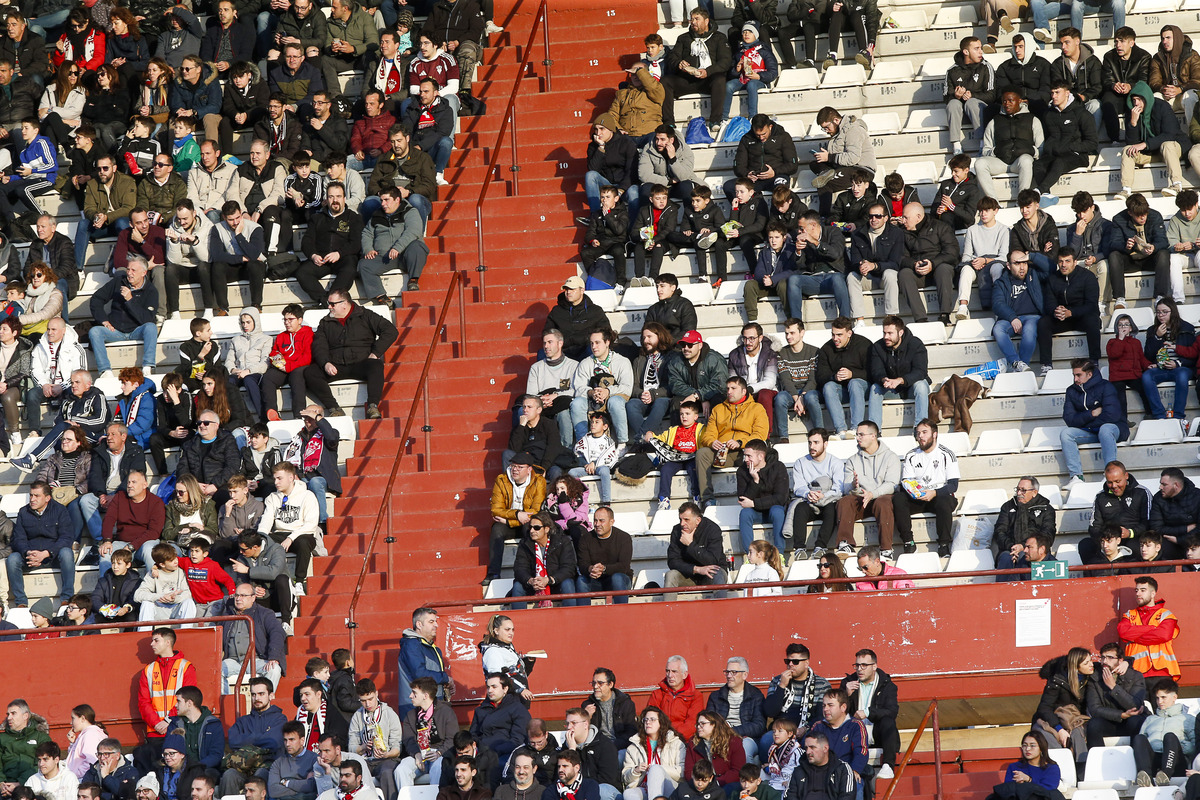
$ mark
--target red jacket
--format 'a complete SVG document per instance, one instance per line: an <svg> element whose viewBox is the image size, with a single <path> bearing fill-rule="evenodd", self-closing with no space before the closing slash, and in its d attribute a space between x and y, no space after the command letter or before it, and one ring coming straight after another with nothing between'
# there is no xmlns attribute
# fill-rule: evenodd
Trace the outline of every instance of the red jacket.
<svg viewBox="0 0 1200 800"><path fill-rule="evenodd" d="M1142 373L1152 365L1145 356L1142 344L1137 337L1132 335L1122 339L1112 338L1107 342L1106 351L1109 362L1109 382L1128 380L1140 380Z"/></svg>
<svg viewBox="0 0 1200 800"><path fill-rule="evenodd" d="M1178 622L1173 616L1162 619L1158 625L1148 625L1149 621L1165 604L1165 600L1157 599L1152 604L1131 609L1137 616L1141 624L1135 625L1127 617L1122 617L1118 625L1118 635L1121 640L1131 644L1147 646L1160 645L1168 645L1177 636ZM1175 677L1166 669L1150 669L1143 673L1150 677Z"/></svg>
<svg viewBox="0 0 1200 800"><path fill-rule="evenodd" d="M180 567L184 569L187 581L193 600L197 603L211 603L233 593L236 589L236 585L230 576L212 558L206 558L199 562L193 562L189 556L180 557Z"/></svg>
<svg viewBox="0 0 1200 800"><path fill-rule="evenodd" d="M273 359L277 356L282 356L285 362L287 372L309 365L312 360L312 345L314 333L311 327L304 325L294 336L285 330L276 336L274 345L269 355L269 359Z"/></svg>
<svg viewBox="0 0 1200 800"><path fill-rule="evenodd" d="M136 677L138 692L137 699L139 712L147 727L147 737L162 737L153 729L158 722L164 722L175 713L173 701L168 704L168 708L165 714L159 715L151 701L150 689L145 677L145 671L143 668ZM173 663L184 656L178 652L169 657L155 659L165 682L170 673ZM182 686L198 686L194 665L189 665L183 672Z"/></svg>
<svg viewBox="0 0 1200 800"><path fill-rule="evenodd" d="M387 131L395 124L395 118L389 113L383 112L375 117L364 117L355 123L352 130L350 142L350 148L352 152L363 152L367 154L372 150L378 150L382 153L391 152L391 146Z"/></svg>
<svg viewBox="0 0 1200 800"><path fill-rule="evenodd" d="M672 726L685 742L690 742L695 733L696 716L705 709L705 697L696 689L690 674L685 680L683 687L677 692L671 689L664 678L650 696L648 705L656 706L664 712L671 721Z"/></svg>

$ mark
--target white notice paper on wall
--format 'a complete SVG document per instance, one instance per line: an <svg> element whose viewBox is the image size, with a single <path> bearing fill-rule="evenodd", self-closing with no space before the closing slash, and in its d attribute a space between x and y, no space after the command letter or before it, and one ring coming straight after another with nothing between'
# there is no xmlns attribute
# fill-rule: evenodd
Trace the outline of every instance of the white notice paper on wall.
<svg viewBox="0 0 1200 800"><path fill-rule="evenodd" d="M1051 599L1023 599L1015 601L1015 647L1029 647L1046 646L1051 644Z"/></svg>

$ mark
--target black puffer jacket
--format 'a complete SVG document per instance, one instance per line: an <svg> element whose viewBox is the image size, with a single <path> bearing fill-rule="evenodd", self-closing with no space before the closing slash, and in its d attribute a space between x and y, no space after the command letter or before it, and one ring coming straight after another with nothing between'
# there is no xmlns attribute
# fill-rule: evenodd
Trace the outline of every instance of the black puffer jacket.
<svg viewBox="0 0 1200 800"><path fill-rule="evenodd" d="M792 176L798 171L798 162L794 143L790 133L777 123L773 123L771 132L766 141L762 141L753 130L746 133L739 142L735 157L734 173L740 178L746 177L752 172L763 172L767 166L772 168L777 176Z"/></svg>
<svg viewBox="0 0 1200 800"><path fill-rule="evenodd" d="M896 348L889 348L883 338L872 343L868 371L870 383L880 383L885 379L903 378L906 390L922 380L929 381L928 366L928 351L923 342L909 331L906 330Z"/></svg>
<svg viewBox="0 0 1200 800"><path fill-rule="evenodd" d="M1149 519L1149 529L1165 536L1183 537L1188 533L1187 526L1195 523L1200 517L1200 491L1191 480L1185 477L1183 489L1175 497L1167 498L1159 491L1153 496Z"/></svg>
<svg viewBox="0 0 1200 800"><path fill-rule="evenodd" d="M788 476L788 468L779 462L777 454L773 448L768 448L765 463L756 482L744 461L737 469L736 476L738 496L747 498L753 501L753 508L758 511L768 511L774 506L786 507L790 499Z"/></svg>
<svg viewBox="0 0 1200 800"><path fill-rule="evenodd" d="M1098 139L1096 125L1092 115L1077 97L1072 97L1071 102L1062 110L1052 104L1043 116L1044 141L1042 159L1050 159L1065 153L1093 155L1098 152Z"/></svg>
<svg viewBox="0 0 1200 800"><path fill-rule="evenodd" d="M1050 104L1051 63L1038 53L1038 44L1031 34L1019 33L1014 35L1014 41L1021 36L1025 43L1025 57L1022 61L1016 59L1015 55L1001 64L997 71L997 86L1018 88L1022 96L1033 109L1043 109Z"/></svg>
<svg viewBox="0 0 1200 800"><path fill-rule="evenodd" d="M596 305L585 295L579 304L572 306L567 300L564 293L559 293L555 307L548 314L543 332L557 328L564 336L564 348L570 351L587 350L589 333L596 328L608 326L608 320L603 310Z"/></svg>
<svg viewBox="0 0 1200 800"><path fill-rule="evenodd" d="M1054 508L1044 496L1038 493L1027 504L1020 504L1014 499L1010 499L1003 504L998 514L993 533L993 542L997 547L999 552L1008 552L1014 544L1023 544L1028 537L1037 534L1045 535L1053 542L1056 532L1056 516Z"/></svg>
<svg viewBox="0 0 1200 800"><path fill-rule="evenodd" d="M589 143L587 151L587 170L600 173L608 182L625 191L637 178L637 148L633 139L615 130L602 152L594 140Z"/></svg>
<svg viewBox="0 0 1200 800"><path fill-rule="evenodd" d="M929 259L935 267L941 264L957 265L960 261L960 248L954 231L949 224L927 215L914 231L905 231L905 254L901 264L901 269L915 269L915 261Z"/></svg>
<svg viewBox="0 0 1200 800"><path fill-rule="evenodd" d="M1047 681L1031 723L1036 726L1038 721L1042 720L1053 729L1061 724L1054 712L1056 708L1073 703L1083 713L1086 708L1086 696L1090 684L1098 680L1098 675L1094 673L1089 676L1079 676L1079 690L1078 695L1071 690L1071 682L1067 672L1067 655L1056 657L1044 663L1039 672L1039 677Z"/></svg>
<svg viewBox="0 0 1200 800"><path fill-rule="evenodd" d="M372 355L383 359L387 350L399 336L395 325L378 314L356 304L344 321L328 316L321 320L313 339L313 364L356 364Z"/></svg>
<svg viewBox="0 0 1200 800"><path fill-rule="evenodd" d="M1095 56L1092 46L1081 42L1079 59L1080 63L1073 73L1069 66L1065 57L1060 55L1052 64L1051 73L1051 81L1062 80L1068 83L1077 100L1082 96L1085 101L1096 99L1102 90L1102 67L1100 59Z"/></svg>
<svg viewBox="0 0 1200 800"><path fill-rule="evenodd" d="M1140 486L1133 475L1129 474L1128 481L1124 494L1118 497L1106 486L1096 497L1093 504L1092 520L1087 533L1098 541L1101 530L1108 524L1115 524L1130 530L1135 537L1148 530L1148 522L1152 501L1149 491L1144 487Z"/></svg>

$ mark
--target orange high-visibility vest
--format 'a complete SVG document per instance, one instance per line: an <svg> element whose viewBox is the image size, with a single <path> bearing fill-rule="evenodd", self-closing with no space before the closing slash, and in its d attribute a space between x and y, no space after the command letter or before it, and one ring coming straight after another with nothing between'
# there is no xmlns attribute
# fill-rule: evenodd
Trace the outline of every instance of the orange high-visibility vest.
<svg viewBox="0 0 1200 800"><path fill-rule="evenodd" d="M1131 642L1126 645L1125 655L1133 658L1133 668L1144 674L1152 670L1166 670L1172 678L1179 679L1181 672L1171 642L1151 645L1145 645ZM1178 620L1166 607L1159 607L1145 625L1156 626L1168 619ZM1143 625L1137 609L1131 609L1124 615L1131 625ZM1178 637L1179 631L1177 626L1171 640Z"/></svg>
<svg viewBox="0 0 1200 800"><path fill-rule="evenodd" d="M170 672L165 681L157 659L146 667L144 672L149 692L150 701L155 711L161 719L166 719L174 713L176 693L183 685L184 676L187 669L192 666L190 661L182 657L178 657L172 663Z"/></svg>

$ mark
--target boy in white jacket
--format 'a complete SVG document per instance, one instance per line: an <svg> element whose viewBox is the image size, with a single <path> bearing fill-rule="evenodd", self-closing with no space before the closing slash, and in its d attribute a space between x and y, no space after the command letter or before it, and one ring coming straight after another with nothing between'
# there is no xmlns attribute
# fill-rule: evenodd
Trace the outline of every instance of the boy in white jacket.
<svg viewBox="0 0 1200 800"><path fill-rule="evenodd" d="M139 621L155 621L196 617L196 608L186 578L186 574L179 566L179 556L172 544L161 542L152 548L151 555L154 566L135 592L134 599L140 603Z"/></svg>
<svg viewBox="0 0 1200 800"><path fill-rule="evenodd" d="M600 483L600 500L603 505L611 504L611 470L615 465L620 454L619 447L609 434L610 427L609 416L604 412L590 412L589 417L589 434L580 438L573 449L578 459L583 465L570 470L568 474L573 477L581 478L590 475L598 475Z"/></svg>
<svg viewBox="0 0 1200 800"><path fill-rule="evenodd" d="M324 555L322 532L319 526L319 514L316 496L299 477L297 467L286 461L275 465L272 472L277 490L266 498L264 512L258 524L258 533L269 536L285 550L296 554L296 580L303 584L307 577L312 554Z"/></svg>
<svg viewBox="0 0 1200 800"><path fill-rule="evenodd" d="M957 319L969 319L970 292L978 275L981 306L986 309L990 308L992 285L1006 266L1009 251L1010 228L996 220L999 204L994 198L986 196L979 201L977 208L979 222L968 228L966 233L959 276Z"/></svg>

